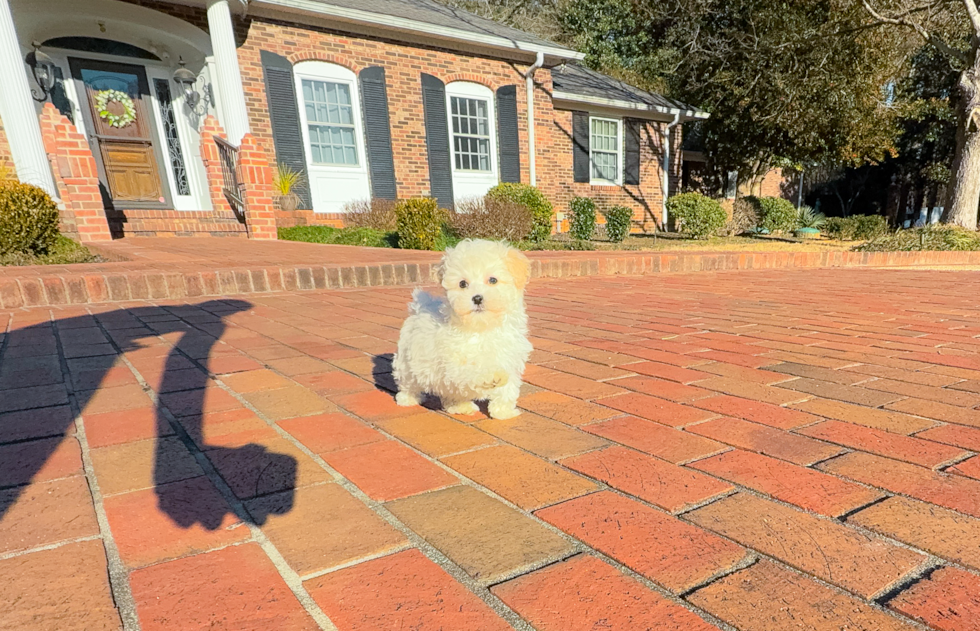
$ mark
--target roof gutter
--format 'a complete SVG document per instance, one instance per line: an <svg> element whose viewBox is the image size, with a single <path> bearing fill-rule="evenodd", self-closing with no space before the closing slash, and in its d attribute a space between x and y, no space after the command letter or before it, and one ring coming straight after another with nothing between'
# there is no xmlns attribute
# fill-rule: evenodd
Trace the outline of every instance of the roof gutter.
<svg viewBox="0 0 980 631"><path fill-rule="evenodd" d="M549 46L504 37L487 33L477 33L400 17L333 5L315 0L249 0L250 7L262 7L315 15L328 16L347 22L389 29L446 40L457 41L511 51L522 51L528 53L541 53L563 60L584 60L584 54L557 46Z"/></svg>
<svg viewBox="0 0 980 631"><path fill-rule="evenodd" d="M590 105L634 112L647 112L653 114L661 114L671 118L679 114L681 123L693 120L703 120L710 117L709 113L695 109L684 109L660 106L644 103L576 94L558 90L554 90L552 94L554 99L576 104Z"/></svg>
<svg viewBox="0 0 980 631"><path fill-rule="evenodd" d="M534 113L534 72L544 64L544 53L538 50L535 61L525 72L527 108L528 141L529 159L529 182L531 186L536 186L535 118Z"/></svg>

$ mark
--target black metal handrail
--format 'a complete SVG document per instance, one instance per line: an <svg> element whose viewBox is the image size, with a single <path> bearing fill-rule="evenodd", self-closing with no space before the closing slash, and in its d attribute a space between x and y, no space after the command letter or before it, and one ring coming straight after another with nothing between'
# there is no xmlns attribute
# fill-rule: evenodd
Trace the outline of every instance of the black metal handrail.
<svg viewBox="0 0 980 631"><path fill-rule="evenodd" d="M240 219L244 219L245 205L245 187L240 173L239 148L219 137L214 137L218 150L221 164L223 184L223 192L233 209Z"/></svg>

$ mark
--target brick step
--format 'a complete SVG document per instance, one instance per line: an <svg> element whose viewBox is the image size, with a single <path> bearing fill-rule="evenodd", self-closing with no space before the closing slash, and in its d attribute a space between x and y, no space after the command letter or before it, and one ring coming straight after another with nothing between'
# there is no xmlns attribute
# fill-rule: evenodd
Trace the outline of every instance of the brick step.
<svg viewBox="0 0 980 631"><path fill-rule="evenodd" d="M7 268L0 271L0 302L4 309L37 306L166 299L287 291L413 285L435 282L435 266L421 252L417 262L342 264L284 264L272 266L230 266L206 261L173 263L154 269L133 269L132 262L118 261L119 254L110 248L105 251L112 263L26 268ZM980 266L980 252L774 252L752 253L622 252L530 252L532 278L541 278L656 274L663 273L803 268L913 268L927 266ZM392 251L346 246L321 246L327 248L343 248L344 260L363 259L364 253L377 256L379 260ZM248 260L248 245L243 244L242 260Z"/></svg>

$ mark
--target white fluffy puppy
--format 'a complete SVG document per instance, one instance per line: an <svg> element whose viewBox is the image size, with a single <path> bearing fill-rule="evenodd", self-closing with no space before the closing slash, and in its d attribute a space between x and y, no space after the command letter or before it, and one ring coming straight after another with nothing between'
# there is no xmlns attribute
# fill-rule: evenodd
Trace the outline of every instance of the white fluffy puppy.
<svg viewBox="0 0 980 631"><path fill-rule="evenodd" d="M474 400L487 400L491 418L506 419L520 414L516 407L526 362L532 349L528 334L523 292L529 276L529 261L521 252L505 243L483 240L464 240L453 248L446 249L437 274L446 296L433 296L417 288L413 296L409 315L401 329L397 351L393 359L393 373L398 389L396 403L402 406L418 405L424 394L438 395L448 413L471 414L479 410Z"/></svg>

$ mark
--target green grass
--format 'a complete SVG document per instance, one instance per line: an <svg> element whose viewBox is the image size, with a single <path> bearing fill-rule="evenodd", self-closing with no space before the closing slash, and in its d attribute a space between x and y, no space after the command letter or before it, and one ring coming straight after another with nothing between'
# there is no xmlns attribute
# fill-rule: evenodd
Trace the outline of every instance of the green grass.
<svg viewBox="0 0 980 631"><path fill-rule="evenodd" d="M386 232L369 228L348 228L340 229L327 226L298 226L287 228L278 228L278 238L284 240L326 244L349 245L371 247L395 247L397 240L397 234L393 232Z"/></svg>
<svg viewBox="0 0 980 631"><path fill-rule="evenodd" d="M67 264L101 262L105 260L100 256L93 254L84 246L66 237L59 235L53 247L45 254L37 255L29 253L9 253L0 255L0 266L58 265Z"/></svg>

